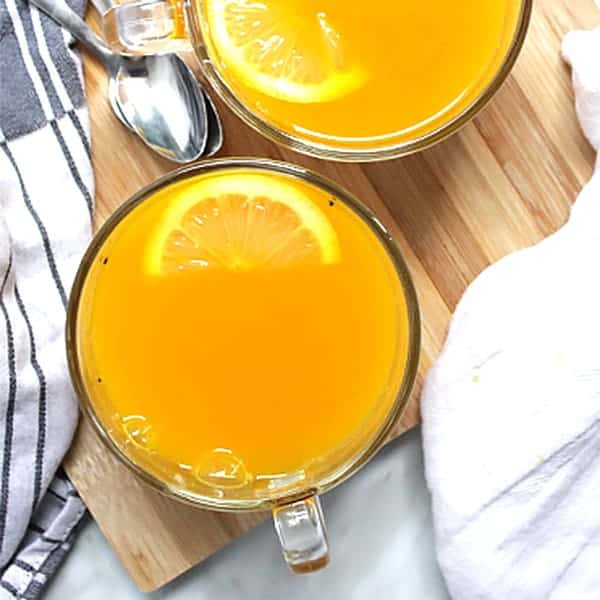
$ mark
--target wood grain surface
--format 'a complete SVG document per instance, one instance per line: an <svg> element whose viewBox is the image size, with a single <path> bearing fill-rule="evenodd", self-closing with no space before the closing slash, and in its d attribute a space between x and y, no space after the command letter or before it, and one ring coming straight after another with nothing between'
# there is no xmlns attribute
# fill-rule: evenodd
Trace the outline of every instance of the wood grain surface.
<svg viewBox="0 0 600 600"><path fill-rule="evenodd" d="M419 377L413 399L395 435L419 422L418 396L422 378L440 350L451 314L466 286L488 265L510 252L539 241L564 223L575 196L592 173L593 153L580 132L574 112L569 70L559 57L560 41L567 30L600 25L600 13L592 0L537 0L527 42L512 75L485 111L452 138L434 148L407 158L365 165L344 165L308 158L276 146L255 134L219 102L227 140L220 156L240 155L272 157L301 164L331 177L356 194L378 214L399 243L414 276L423 316L423 345ZM200 510L171 501L142 485L106 451L87 423L82 422L65 467L98 523L140 589L151 590L161 586L264 520L268 514L231 515ZM90 111L96 190L96 224L100 225L116 207L144 185L173 168L172 164L155 156L115 119L106 100L106 77L99 63L85 56L85 74Z"/></svg>

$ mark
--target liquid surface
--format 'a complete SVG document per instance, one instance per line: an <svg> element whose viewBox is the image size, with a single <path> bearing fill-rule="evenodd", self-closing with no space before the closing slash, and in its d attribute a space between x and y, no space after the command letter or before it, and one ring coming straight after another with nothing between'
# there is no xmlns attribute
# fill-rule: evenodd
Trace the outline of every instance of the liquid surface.
<svg viewBox="0 0 600 600"><path fill-rule="evenodd" d="M228 86L254 113L296 137L331 146L365 148L390 145L412 139L434 130L465 110L491 81L503 62L514 36L521 8L521 0L378 0L374 3L341 0L197 0L200 13L206 23L203 32L211 58ZM307 82L324 81L328 84L305 92L280 86L271 79L251 78L247 76L262 59L262 72L270 71L281 78L296 77ZM231 38L246 45L245 66L240 66L229 42ZM297 95L282 98L278 91Z"/></svg>
<svg viewBox="0 0 600 600"><path fill-rule="evenodd" d="M180 262L174 271L169 261L148 265L148 256L156 252L156 243L172 243L164 233L164 223L174 223L178 207L185 206L189 216L191 199L202 198L208 174L175 184L161 191L131 212L110 236L95 259L85 283L78 322L80 356L90 397L100 419L121 424L133 445L164 463L178 465L209 484L243 486L261 477L297 472L348 444L360 442L362 433L379 426L396 397L407 355L408 328L405 299L391 260L368 226L346 205L315 187L283 175L266 175L299 193L327 222L336 239L335 255L323 253L322 261L274 262L272 267L238 266L238 262L212 262L208 267ZM305 226L313 227L322 243L334 243L322 235L323 223L306 211ZM248 176L248 171L229 171L220 178L233 190L237 178ZM295 204L280 205L272 223L275 228L283 210ZM262 222L261 239L267 238ZM216 218L212 199L211 215Z"/></svg>

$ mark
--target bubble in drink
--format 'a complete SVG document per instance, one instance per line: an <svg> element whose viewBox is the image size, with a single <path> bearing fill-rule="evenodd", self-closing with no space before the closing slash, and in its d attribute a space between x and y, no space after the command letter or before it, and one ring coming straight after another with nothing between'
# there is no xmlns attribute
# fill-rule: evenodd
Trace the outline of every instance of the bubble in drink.
<svg viewBox="0 0 600 600"><path fill-rule="evenodd" d="M197 479L204 484L212 488L230 489L237 489L245 486L252 481L252 476L246 469L242 460L235 456L230 449L222 448L216 448L202 458L195 467L194 472Z"/></svg>
<svg viewBox="0 0 600 600"><path fill-rule="evenodd" d="M153 451L155 448L155 432L145 416L141 415L131 415L120 418L120 421L127 438L127 442L132 444L138 448L147 451Z"/></svg>

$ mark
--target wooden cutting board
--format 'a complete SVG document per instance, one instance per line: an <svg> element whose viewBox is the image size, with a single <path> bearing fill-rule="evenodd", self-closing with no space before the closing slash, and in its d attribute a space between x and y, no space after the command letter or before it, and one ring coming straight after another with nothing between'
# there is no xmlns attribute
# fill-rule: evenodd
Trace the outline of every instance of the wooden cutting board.
<svg viewBox="0 0 600 600"><path fill-rule="evenodd" d="M563 32L580 27L588 28L600 24L600 13L592 0L537 0L526 46L513 73L490 106L458 134L433 149L405 159L366 165L344 165L308 158L276 146L254 133L219 103L227 140L220 156L241 155L272 157L298 163L332 177L357 195L376 212L398 241L414 275L423 315L423 346L419 378L412 401L395 435L419 422L418 398L422 378L441 347L452 310L469 282L485 267L511 251L530 245L551 233L564 222L575 197L592 172L594 154L582 135L575 118L569 70L560 60L559 49ZM269 516L262 514L236 516L194 509L165 498L141 484L105 450L87 423L82 422L65 467L97 522L141 590L148 591L157 588L204 559ZM90 110L96 187L96 225L100 225L115 208L137 190L174 166L158 158L116 121L106 101L106 77L99 63L85 56L85 73Z"/></svg>

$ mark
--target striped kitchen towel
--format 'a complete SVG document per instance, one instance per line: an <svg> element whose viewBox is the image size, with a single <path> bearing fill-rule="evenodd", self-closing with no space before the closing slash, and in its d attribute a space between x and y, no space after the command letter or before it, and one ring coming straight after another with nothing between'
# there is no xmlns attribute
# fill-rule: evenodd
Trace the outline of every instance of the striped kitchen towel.
<svg viewBox="0 0 600 600"><path fill-rule="evenodd" d="M68 378L64 344L65 309L71 282L91 233L93 182L90 158L89 130L79 57L71 50L72 39L54 23L21 0L0 0L0 598L36 598L72 543L73 530L86 510L70 482L57 470L71 441L78 417L77 403ZM82 15L85 0L73 0L72 6Z"/></svg>

